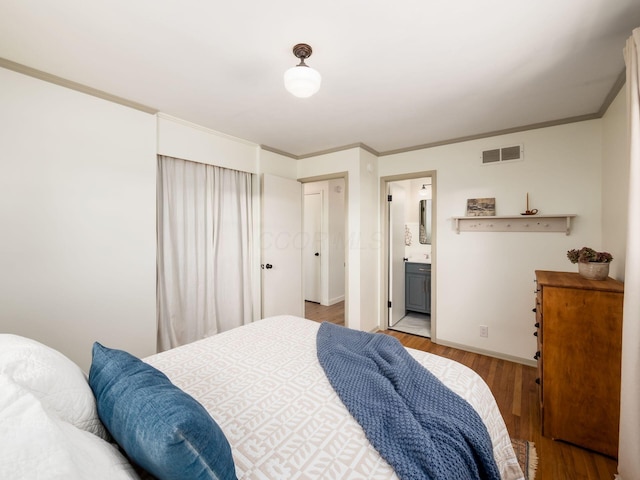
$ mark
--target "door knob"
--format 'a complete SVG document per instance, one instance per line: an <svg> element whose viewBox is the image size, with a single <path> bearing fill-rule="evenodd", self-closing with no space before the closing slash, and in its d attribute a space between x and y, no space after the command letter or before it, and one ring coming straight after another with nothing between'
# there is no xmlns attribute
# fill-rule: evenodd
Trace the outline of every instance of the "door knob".
<svg viewBox="0 0 640 480"><path fill-rule="evenodd" d="M272 269L273 267L273 265L272 264L268 264L268 262L265 266L266 269Z"/></svg>
<svg viewBox="0 0 640 480"><path fill-rule="evenodd" d="M316 252L314 255L317 257L320 255L319 252Z"/></svg>

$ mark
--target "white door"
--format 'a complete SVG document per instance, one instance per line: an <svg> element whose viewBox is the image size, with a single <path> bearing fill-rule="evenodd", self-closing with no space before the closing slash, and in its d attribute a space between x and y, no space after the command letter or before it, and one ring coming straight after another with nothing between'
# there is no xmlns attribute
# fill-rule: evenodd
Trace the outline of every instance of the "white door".
<svg viewBox="0 0 640 480"><path fill-rule="evenodd" d="M283 314L303 316L302 279L302 184L295 180L264 174L262 181L262 225L261 234L262 256L262 318Z"/></svg>
<svg viewBox="0 0 640 480"><path fill-rule="evenodd" d="M322 195L320 193L304 194L304 230L303 263L305 300L313 302L321 303L321 244L322 232L321 225Z"/></svg>
<svg viewBox="0 0 640 480"><path fill-rule="evenodd" d="M395 325L399 320L405 316L405 267L404 263L405 249L405 199L406 195L404 187L395 183L389 183L389 192L392 201L388 202L389 222L389 299L391 303L389 310L389 326Z"/></svg>

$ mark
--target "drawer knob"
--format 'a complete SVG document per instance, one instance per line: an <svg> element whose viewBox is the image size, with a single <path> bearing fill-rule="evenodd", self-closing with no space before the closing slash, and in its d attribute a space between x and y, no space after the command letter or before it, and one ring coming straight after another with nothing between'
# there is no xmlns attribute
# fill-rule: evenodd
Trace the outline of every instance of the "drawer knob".
<svg viewBox="0 0 640 480"><path fill-rule="evenodd" d="M541 381L540 382L540 378L536 378L535 381L536 384L540 385Z"/></svg>
<svg viewBox="0 0 640 480"><path fill-rule="evenodd" d="M538 336L538 332L537 331L532 334L537 337Z"/></svg>
<svg viewBox="0 0 640 480"><path fill-rule="evenodd" d="M536 313L537 309L537 308L534 307L532 310L532 312Z"/></svg>
<svg viewBox="0 0 640 480"><path fill-rule="evenodd" d="M533 325L537 328L541 327L540 326L540 323L538 322L537 322Z"/></svg>
<svg viewBox="0 0 640 480"><path fill-rule="evenodd" d="M540 351L537 351L533 358L536 360L538 360L540 357Z"/></svg>

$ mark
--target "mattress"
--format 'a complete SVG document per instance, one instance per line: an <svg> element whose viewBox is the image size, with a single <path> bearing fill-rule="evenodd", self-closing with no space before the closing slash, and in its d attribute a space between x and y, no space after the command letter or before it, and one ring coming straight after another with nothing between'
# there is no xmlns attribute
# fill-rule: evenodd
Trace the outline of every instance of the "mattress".
<svg viewBox="0 0 640 480"><path fill-rule="evenodd" d="M222 428L231 445L238 479L396 479L394 471L370 444L359 424L355 421L334 391L317 359L316 342L318 323L292 316L278 316L259 321L180 347L145 358L146 362L161 370L178 386L198 400ZM450 388L469 402L480 415L486 425L492 440L494 456L503 479L507 480L524 478L516 459L507 430L494 398L485 382L471 369L454 361L425 352L408 349L411 355Z"/></svg>

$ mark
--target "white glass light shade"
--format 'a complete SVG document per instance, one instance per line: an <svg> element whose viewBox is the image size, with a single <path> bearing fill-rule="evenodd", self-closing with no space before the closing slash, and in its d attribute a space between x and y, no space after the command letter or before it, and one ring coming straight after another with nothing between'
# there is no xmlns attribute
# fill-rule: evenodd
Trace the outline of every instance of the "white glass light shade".
<svg viewBox="0 0 640 480"><path fill-rule="evenodd" d="M421 189L420 189L418 193L420 197L425 197L429 196L430 190L430 185L428 190L426 185L423 185Z"/></svg>
<svg viewBox="0 0 640 480"><path fill-rule="evenodd" d="M305 65L298 65L287 70L284 74L284 80L285 88L292 94L297 97L304 98L310 97L319 90L321 83L321 76L318 71Z"/></svg>

